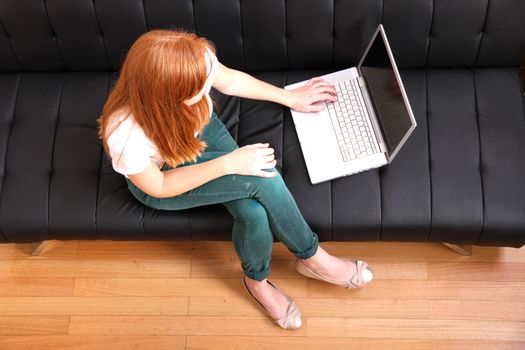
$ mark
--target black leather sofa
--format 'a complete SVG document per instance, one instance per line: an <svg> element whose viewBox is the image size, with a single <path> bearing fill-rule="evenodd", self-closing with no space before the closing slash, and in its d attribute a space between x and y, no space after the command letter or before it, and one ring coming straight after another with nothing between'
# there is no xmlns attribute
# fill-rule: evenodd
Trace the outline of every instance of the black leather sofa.
<svg viewBox="0 0 525 350"><path fill-rule="evenodd" d="M97 138L96 120L116 78L126 51L141 34L154 28L188 28L208 37L216 44L221 62L279 86L355 65L377 25L383 22L419 125L391 165L314 186L310 183L289 110L281 105L216 95L221 118L240 145L271 141L277 150L278 167L306 219L322 241L426 241L473 245L520 247L525 243L525 112L519 66L525 51L525 2L521 0L383 0L102 0L1 0L0 5L0 242L36 242L48 240L108 239L113 240L230 240L233 220L222 204L181 211L158 211L142 206L128 192L124 179L112 170Z"/></svg>

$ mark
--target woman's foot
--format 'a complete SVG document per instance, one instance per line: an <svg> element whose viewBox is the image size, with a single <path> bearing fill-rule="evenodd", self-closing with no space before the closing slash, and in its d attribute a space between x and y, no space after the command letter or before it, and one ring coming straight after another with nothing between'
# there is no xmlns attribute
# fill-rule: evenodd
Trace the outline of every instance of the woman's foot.
<svg viewBox="0 0 525 350"><path fill-rule="evenodd" d="M318 249L315 255L307 259L300 259L305 266L319 275L329 280L339 283L344 283L350 280L356 273L356 266L355 262L347 259L342 259L332 255L327 252L319 245Z"/></svg>
<svg viewBox="0 0 525 350"><path fill-rule="evenodd" d="M250 291L259 302L262 303L272 318L277 319L283 317L287 311L288 306L289 302L285 296L267 282L267 278L266 278L259 282L259 281L252 279L245 275L245 280L246 284Z"/></svg>

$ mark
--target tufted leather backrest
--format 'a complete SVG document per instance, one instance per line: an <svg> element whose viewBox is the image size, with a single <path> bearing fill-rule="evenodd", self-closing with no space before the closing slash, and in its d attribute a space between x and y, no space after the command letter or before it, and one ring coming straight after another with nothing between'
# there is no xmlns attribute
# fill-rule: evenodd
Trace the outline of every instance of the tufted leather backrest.
<svg viewBox="0 0 525 350"><path fill-rule="evenodd" d="M525 0L263 0L23 0L1 0L0 5L0 72L33 71L117 71L128 49L141 34L151 29L184 27L206 36L216 44L221 61L234 68L250 71L262 71L304 69L332 69L356 64L372 33L379 23L384 24L400 67L454 67L519 66L525 50Z"/></svg>

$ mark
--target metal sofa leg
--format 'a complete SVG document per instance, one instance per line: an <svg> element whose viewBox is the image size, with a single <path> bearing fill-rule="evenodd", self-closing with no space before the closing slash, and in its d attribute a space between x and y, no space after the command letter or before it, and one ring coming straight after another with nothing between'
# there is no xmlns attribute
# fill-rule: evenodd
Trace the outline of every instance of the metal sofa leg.
<svg viewBox="0 0 525 350"><path fill-rule="evenodd" d="M45 241L32 243L30 247L30 253L29 251L30 256L37 256L48 250L54 245L56 241L54 240L47 240Z"/></svg>
<svg viewBox="0 0 525 350"><path fill-rule="evenodd" d="M458 253L465 256L471 256L472 254L472 245L459 245L448 243L443 243L444 245Z"/></svg>

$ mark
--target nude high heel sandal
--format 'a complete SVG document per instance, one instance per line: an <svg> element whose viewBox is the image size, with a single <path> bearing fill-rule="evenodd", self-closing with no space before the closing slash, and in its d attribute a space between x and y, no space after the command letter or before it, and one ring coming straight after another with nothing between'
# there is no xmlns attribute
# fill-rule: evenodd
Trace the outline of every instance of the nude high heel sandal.
<svg viewBox="0 0 525 350"><path fill-rule="evenodd" d="M344 260L350 261L356 264L356 272L348 281L341 283L330 280L318 274L307 267L303 263L301 259L297 258L295 262L295 268L297 272L307 277L312 278L333 284L342 286L348 289L353 288L359 288L370 282L373 278L373 272L366 262L359 260L356 261L344 258L340 258Z"/></svg>
<svg viewBox="0 0 525 350"><path fill-rule="evenodd" d="M266 313L266 315L270 318L283 329L297 329L301 327L302 323L301 317L301 313L297 305L294 300L284 293L278 288L267 278L267 282L285 296L288 300L288 305L287 310L284 315L280 318L275 319L271 317L267 310L251 292L248 287L245 281L245 275L243 278L243 283L245 288L250 295L263 309Z"/></svg>

